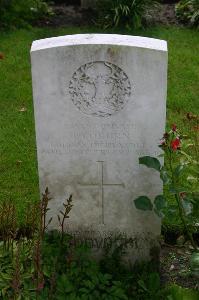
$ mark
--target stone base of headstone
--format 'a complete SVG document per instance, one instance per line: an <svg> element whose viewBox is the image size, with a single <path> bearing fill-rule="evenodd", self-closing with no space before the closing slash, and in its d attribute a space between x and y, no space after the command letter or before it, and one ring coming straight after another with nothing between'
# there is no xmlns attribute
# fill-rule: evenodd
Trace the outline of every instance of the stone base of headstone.
<svg viewBox="0 0 199 300"><path fill-rule="evenodd" d="M125 233L119 232L110 232L110 234L106 233L97 232L90 230L85 232L81 231L73 231L68 233L71 235L70 245L72 250L81 247L90 249L90 254L95 260L99 260L104 257L110 256L111 258L114 253L118 254L118 259L128 267L132 266L136 263L142 261L152 262L155 267L159 265L160 244L158 241L158 236L152 235L151 233L147 232L142 235L139 233L129 236Z"/></svg>

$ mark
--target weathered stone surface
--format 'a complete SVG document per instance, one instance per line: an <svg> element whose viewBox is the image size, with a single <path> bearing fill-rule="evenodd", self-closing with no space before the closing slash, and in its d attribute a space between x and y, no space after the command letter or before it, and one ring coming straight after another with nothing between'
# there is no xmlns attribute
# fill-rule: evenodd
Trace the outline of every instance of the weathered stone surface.
<svg viewBox="0 0 199 300"><path fill-rule="evenodd" d="M54 217L50 228L58 228L58 221L56 216L62 207L64 200L69 194L73 194L74 204L66 229L72 231L77 240L85 240L92 244L93 248L103 248L109 238L120 233L124 237L131 237L135 244L133 250L134 259L149 256L151 240L160 233L160 220L151 212L144 212L136 210L133 201L137 196L146 195L153 197L162 192L161 182L156 171L138 165L138 156L159 154L158 143L164 131L166 108L167 67L167 45L165 41L139 37L116 35L86 34L58 37L33 42L31 52L33 87L40 186L41 193L48 185L52 197L49 215Z"/></svg>

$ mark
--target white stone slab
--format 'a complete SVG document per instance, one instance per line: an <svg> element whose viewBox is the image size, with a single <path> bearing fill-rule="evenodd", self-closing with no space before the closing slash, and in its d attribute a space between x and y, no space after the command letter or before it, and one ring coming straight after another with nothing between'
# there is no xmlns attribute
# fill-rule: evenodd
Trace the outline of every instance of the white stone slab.
<svg viewBox="0 0 199 300"><path fill-rule="evenodd" d="M69 194L73 194L74 206L66 229L78 236L92 241L92 246L97 248L105 244L105 237L116 235L120 233L135 239L135 246L133 250L134 259L138 258L149 257L151 240L160 233L160 221L153 213L139 211L135 209L133 201L137 196L146 195L152 197L162 192L162 186L157 172L138 165L138 157L144 155L157 155L160 151L157 146L164 131L166 110L167 72L167 43L161 40L139 37L120 35L85 34L59 37L41 40L33 42L31 52L33 89L40 187L41 193L48 185L52 197L49 216L53 216L52 228L58 228L57 215L64 201Z"/></svg>

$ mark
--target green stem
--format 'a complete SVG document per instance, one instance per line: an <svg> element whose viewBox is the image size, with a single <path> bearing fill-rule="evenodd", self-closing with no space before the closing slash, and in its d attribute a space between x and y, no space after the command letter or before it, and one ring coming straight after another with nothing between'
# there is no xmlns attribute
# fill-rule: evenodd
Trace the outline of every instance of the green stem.
<svg viewBox="0 0 199 300"><path fill-rule="evenodd" d="M181 200L178 194L175 194L175 198L178 205L179 210L179 214L182 222L183 224L184 230L186 233L192 245L195 251L197 248L195 243L191 232L190 231L186 222L186 219L183 206L182 205Z"/></svg>
<svg viewBox="0 0 199 300"><path fill-rule="evenodd" d="M189 229L187 224L184 210L180 197L178 193L175 193L175 198L178 206L180 219L181 219L184 229L191 243L191 244L196 251L197 248L193 238L192 234ZM177 185L174 174L172 163L172 153L170 149L169 152L169 162L171 173L173 186L176 191L177 189Z"/></svg>

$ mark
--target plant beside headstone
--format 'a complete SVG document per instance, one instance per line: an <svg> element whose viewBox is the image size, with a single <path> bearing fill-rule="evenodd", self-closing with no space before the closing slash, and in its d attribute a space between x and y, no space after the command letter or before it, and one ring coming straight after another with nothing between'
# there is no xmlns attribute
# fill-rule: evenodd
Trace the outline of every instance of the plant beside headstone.
<svg viewBox="0 0 199 300"><path fill-rule="evenodd" d="M199 27L199 1L197 0L182 0L177 3L175 9L175 10L178 20L186 25L193 27Z"/></svg>
<svg viewBox="0 0 199 300"><path fill-rule="evenodd" d="M152 211L160 217L164 218L164 213L166 213L168 218L173 214L177 215L181 222L186 236L189 240L194 250L198 250L196 243L193 238L192 231L192 227L198 225L193 223L194 215L198 215L199 201L199 155L198 151L199 147L199 142L198 117L188 113L187 118L190 122L193 121L192 132L191 138L186 135L182 135L180 131L175 124L172 126L171 130L165 133L159 146L164 152L163 156L165 156L166 164L162 165L159 159L154 157L146 156L139 158L139 163L155 170L160 173L160 176L166 189L168 190L174 201L175 205L162 195L157 195L153 201L148 196L140 196L136 199L134 201L136 208L145 211Z"/></svg>
<svg viewBox="0 0 199 300"><path fill-rule="evenodd" d="M52 219L46 220L46 216L50 199L48 188L44 191L41 202L27 207L25 215L25 224L24 228L19 228L17 221L17 215L15 206L11 201L1 203L0 208L0 294L0 298L5 300L10 299L50 299L49 297L55 274L55 263L62 268L63 262L66 258L68 243L69 239L67 233L63 239L63 233L56 232L46 236L46 231ZM65 211L63 212L62 227L66 224L64 224L72 207L72 196L64 203ZM49 252L49 244L53 241L57 243L50 246L51 252ZM63 261L60 263L60 258Z"/></svg>
<svg viewBox="0 0 199 300"><path fill-rule="evenodd" d="M112 27L118 27L135 28L135 29L144 27L146 19L146 12L149 16L149 12L153 8L157 6L158 2L157 0L118 0L114 1L108 0L99 0L97 3L97 9L99 17L97 22L105 28Z"/></svg>

